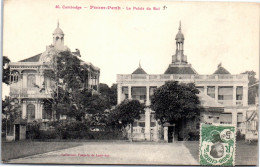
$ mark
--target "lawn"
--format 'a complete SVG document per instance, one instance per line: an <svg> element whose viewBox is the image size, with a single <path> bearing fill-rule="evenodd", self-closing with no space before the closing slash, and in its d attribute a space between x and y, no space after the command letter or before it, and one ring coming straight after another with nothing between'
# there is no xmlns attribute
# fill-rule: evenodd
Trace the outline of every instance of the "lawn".
<svg viewBox="0 0 260 167"><path fill-rule="evenodd" d="M258 145L257 143L249 144L244 143L244 141L237 141L236 148L235 165L257 165L258 163ZM194 158L199 162L199 142L184 142L183 144L187 147Z"/></svg>
<svg viewBox="0 0 260 167"><path fill-rule="evenodd" d="M44 153L72 147L78 146L84 144L81 142L46 142L32 141L26 140L26 141L6 142L2 142L2 146L1 150L2 160L3 162L8 160L11 159L29 156L32 155Z"/></svg>

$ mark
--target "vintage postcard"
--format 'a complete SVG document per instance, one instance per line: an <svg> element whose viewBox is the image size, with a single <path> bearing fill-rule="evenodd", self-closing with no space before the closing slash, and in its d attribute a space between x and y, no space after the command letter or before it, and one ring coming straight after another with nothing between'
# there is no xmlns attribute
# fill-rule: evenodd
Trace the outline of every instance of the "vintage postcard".
<svg viewBox="0 0 260 167"><path fill-rule="evenodd" d="M150 0L102 0L98 1L70 0L3 0L2 103L2 140L1 155L2 163L21 164L80 164L135 165L258 165L258 160L259 60L259 48L260 8L259 3L233 2L201 2Z"/></svg>

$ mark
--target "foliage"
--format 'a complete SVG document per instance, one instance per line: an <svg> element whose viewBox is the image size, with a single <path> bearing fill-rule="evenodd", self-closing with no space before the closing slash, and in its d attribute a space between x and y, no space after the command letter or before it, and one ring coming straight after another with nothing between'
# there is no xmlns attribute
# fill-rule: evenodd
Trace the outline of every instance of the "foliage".
<svg viewBox="0 0 260 167"><path fill-rule="evenodd" d="M100 86L100 91L101 95L107 99L111 106L115 106L117 103L117 84L113 84L110 88L107 84L101 83L100 82L99 88Z"/></svg>
<svg viewBox="0 0 260 167"><path fill-rule="evenodd" d="M140 114L144 112L144 105L142 104L137 100L125 100L117 106L116 107L116 108L109 113L108 119L108 123L111 125L117 126L120 128L125 128L127 125L132 124L133 124L136 119L140 119Z"/></svg>
<svg viewBox="0 0 260 167"><path fill-rule="evenodd" d="M59 55L54 56L54 65L53 63L54 71L46 70L44 73L45 77L52 79L54 86L52 93L53 100L51 100L52 104L52 109L55 114L57 119L59 120L60 115L66 115L70 118L72 118L78 121L83 121L86 114L91 114L102 113L105 109L110 108L109 103L107 99L99 95L93 94L92 91L86 88L86 83L88 75L88 69L87 65L82 64L80 59L72 54L70 51L60 52Z"/></svg>
<svg viewBox="0 0 260 167"><path fill-rule="evenodd" d="M7 125L8 126L4 125L4 126L9 133L13 133L13 123L16 119L21 117L21 106L19 104L15 103L14 103L13 99L9 98L11 97L6 96L4 100L2 100L2 114L4 115L1 115L7 119L7 122L5 122ZM3 119L2 120L3 122Z"/></svg>
<svg viewBox="0 0 260 167"><path fill-rule="evenodd" d="M163 123L167 122L171 123L176 122L184 118L190 119L191 118L197 117L199 116L200 108L200 102L198 96L196 95L200 93L199 92L198 88L197 90L194 83L187 83L189 84L182 83L178 83L178 81L168 81L162 86L156 89L151 99L151 109L155 111L155 118L160 120Z"/></svg>
<svg viewBox="0 0 260 167"><path fill-rule="evenodd" d="M256 74L256 72L252 70L253 71L246 71L240 74L248 74L248 77L249 81L248 86L250 86L256 83L257 79L255 78Z"/></svg>
<svg viewBox="0 0 260 167"><path fill-rule="evenodd" d="M27 128L26 126L27 130L27 138L32 139L38 139L40 135L40 123L38 123L35 121L27 123Z"/></svg>
<svg viewBox="0 0 260 167"><path fill-rule="evenodd" d="M252 89L252 88L248 90L248 104L255 104L255 98L258 92L258 89ZM256 77L254 76L256 76L256 72L252 71L246 71L241 74L248 74L248 77L249 81L248 86L250 86L256 83L257 81Z"/></svg>
<svg viewBox="0 0 260 167"><path fill-rule="evenodd" d="M3 82L8 85L9 83L10 68L8 65L10 63L10 59L8 57L4 56L3 57L3 64L2 68L3 72L2 81Z"/></svg>

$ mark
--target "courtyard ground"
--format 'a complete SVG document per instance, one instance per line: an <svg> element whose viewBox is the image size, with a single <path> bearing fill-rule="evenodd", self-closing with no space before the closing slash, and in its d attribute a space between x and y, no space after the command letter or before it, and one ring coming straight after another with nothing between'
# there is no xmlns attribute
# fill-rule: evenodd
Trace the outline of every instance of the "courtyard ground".
<svg viewBox="0 0 260 167"><path fill-rule="evenodd" d="M167 165L173 164L180 165L199 165L199 142L186 142L164 143L139 142L115 141L114 142L108 141L106 142L102 141L98 142L82 141L52 142L41 142L19 141L20 142L2 143L2 158L7 163L43 163L52 164L56 163L77 164L144 164ZM246 144L242 141L238 141L236 149L236 165L254 165L258 164L258 147L256 143L250 145Z"/></svg>

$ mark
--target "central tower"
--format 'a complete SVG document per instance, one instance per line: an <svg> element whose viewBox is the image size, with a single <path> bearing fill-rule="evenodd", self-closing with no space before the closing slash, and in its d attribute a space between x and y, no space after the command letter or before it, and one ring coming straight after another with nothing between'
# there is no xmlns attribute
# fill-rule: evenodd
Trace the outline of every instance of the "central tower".
<svg viewBox="0 0 260 167"><path fill-rule="evenodd" d="M164 74L197 74L197 72L192 68L191 64L188 64L187 61L187 57L188 56L184 55L184 35L182 34L181 27L181 21L179 24L179 30L175 38L176 42L176 52L173 56L172 54L172 62L167 69Z"/></svg>
<svg viewBox="0 0 260 167"><path fill-rule="evenodd" d="M181 31L181 21L179 24L179 30L177 34L175 39L176 41L176 51L175 55L172 56L172 63L175 64L187 64L187 56L184 55L184 36Z"/></svg>
<svg viewBox="0 0 260 167"><path fill-rule="evenodd" d="M59 50L63 50L64 48L64 34L62 30L61 29L60 27L59 29L59 20L57 23L57 28L54 30L53 35L53 45L55 49Z"/></svg>

